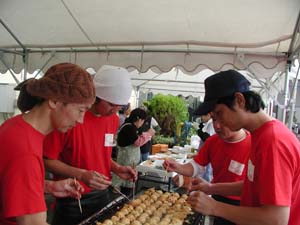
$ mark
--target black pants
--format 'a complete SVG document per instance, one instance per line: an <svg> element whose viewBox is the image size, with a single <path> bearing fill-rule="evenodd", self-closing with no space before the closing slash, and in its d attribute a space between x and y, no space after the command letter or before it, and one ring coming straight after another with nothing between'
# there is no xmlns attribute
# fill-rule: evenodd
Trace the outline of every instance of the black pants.
<svg viewBox="0 0 300 225"><path fill-rule="evenodd" d="M82 214L80 213L80 209L78 204L78 200L73 198L65 198L57 199L56 204L55 210L53 218L52 225L75 225L86 219L103 208L116 197L109 188L106 190L100 191L96 190L83 195L80 201L81 201L82 210Z"/></svg>
<svg viewBox="0 0 300 225"><path fill-rule="evenodd" d="M233 205L237 205L238 206L240 205L240 201L231 199L221 196L217 195L213 195L212 197L217 201ZM232 222L224 219L220 217L214 217L214 225L234 225L236 224Z"/></svg>

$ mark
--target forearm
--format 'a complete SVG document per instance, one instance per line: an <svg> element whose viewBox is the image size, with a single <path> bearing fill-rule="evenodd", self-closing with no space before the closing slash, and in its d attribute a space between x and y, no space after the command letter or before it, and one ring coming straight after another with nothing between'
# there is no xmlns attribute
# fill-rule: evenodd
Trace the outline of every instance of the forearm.
<svg viewBox="0 0 300 225"><path fill-rule="evenodd" d="M116 175L118 173L120 166L120 165L113 160L111 158L111 171L115 173Z"/></svg>
<svg viewBox="0 0 300 225"><path fill-rule="evenodd" d="M48 223L46 221L46 212L42 212L38 213L30 214L26 215L17 217L16 220L18 225L48 225Z"/></svg>
<svg viewBox="0 0 300 225"><path fill-rule="evenodd" d="M205 191L208 194L220 195L227 196L231 195L236 196L240 196L241 194L243 183L242 181L238 181L240 182L224 183L216 183L212 184L209 186L209 190Z"/></svg>
<svg viewBox="0 0 300 225"><path fill-rule="evenodd" d="M285 225L288 223L289 213L289 208L287 207L272 206L250 207L245 207L235 206L218 202L217 202L213 212L214 216L222 217L233 222L237 224L244 225Z"/></svg>
<svg viewBox="0 0 300 225"><path fill-rule="evenodd" d="M175 172L177 172L177 173L185 176L192 177L194 171L193 166L189 163L185 164L178 164L176 169Z"/></svg>
<svg viewBox="0 0 300 225"><path fill-rule="evenodd" d="M82 180L82 176L85 171L86 173L86 170L84 169L74 167L66 164L58 160L46 159L44 159L44 162L46 170L53 173L54 174L63 178L77 178L78 180Z"/></svg>

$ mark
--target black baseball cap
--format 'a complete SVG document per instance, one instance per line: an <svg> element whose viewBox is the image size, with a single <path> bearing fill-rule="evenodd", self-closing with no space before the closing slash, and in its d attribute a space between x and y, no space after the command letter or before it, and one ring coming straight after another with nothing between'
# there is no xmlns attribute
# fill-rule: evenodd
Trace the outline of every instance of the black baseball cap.
<svg viewBox="0 0 300 225"><path fill-rule="evenodd" d="M223 71L215 74L209 77L204 81L205 87L205 94L204 101L197 109L194 113L196 115L205 115L213 110L215 105L220 98L228 97L232 95L237 92L246 92L250 90L249 88L251 84L243 75L238 72L234 70L226 70L228 71Z"/></svg>

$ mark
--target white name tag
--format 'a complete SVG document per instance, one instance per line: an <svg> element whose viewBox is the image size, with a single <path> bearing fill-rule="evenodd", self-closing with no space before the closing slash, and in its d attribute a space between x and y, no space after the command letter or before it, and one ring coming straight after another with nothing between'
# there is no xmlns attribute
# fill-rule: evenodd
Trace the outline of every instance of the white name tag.
<svg viewBox="0 0 300 225"><path fill-rule="evenodd" d="M245 167L245 165L241 163L234 160L231 160L228 170L233 173L238 175L242 175L243 171Z"/></svg>
<svg viewBox="0 0 300 225"><path fill-rule="evenodd" d="M253 182L254 178L254 173L255 167L252 163L250 159L249 159L248 163L248 167L247 176L250 181Z"/></svg>
<svg viewBox="0 0 300 225"><path fill-rule="evenodd" d="M104 146L106 147L110 147L114 146L114 135L112 134L107 133L106 135L105 133L105 142Z"/></svg>

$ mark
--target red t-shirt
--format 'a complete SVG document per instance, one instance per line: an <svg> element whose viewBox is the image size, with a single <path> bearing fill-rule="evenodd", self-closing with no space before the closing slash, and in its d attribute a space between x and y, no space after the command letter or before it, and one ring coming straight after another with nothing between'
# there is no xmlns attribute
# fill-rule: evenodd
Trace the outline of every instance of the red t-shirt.
<svg viewBox="0 0 300 225"><path fill-rule="evenodd" d="M30 125L24 121L22 117L19 115L4 122L0 128L0 155L1 153L0 162L0 225L16 224L15 217L30 214L47 211L44 196L44 167L42 158L42 154L44 135L37 131Z"/></svg>
<svg viewBox="0 0 300 225"><path fill-rule="evenodd" d="M252 133L252 147L248 164L248 172L243 187L241 202L241 205L246 206L260 206L265 205L288 206L290 207L290 216L288 225L300 225L300 216L299 212L300 206L300 145L294 134L289 131L286 126L277 120L273 120L268 122Z"/></svg>
<svg viewBox="0 0 300 225"><path fill-rule="evenodd" d="M210 162L213 170L213 176L212 183L233 182L244 180L246 173L246 165L248 160L249 154L251 147L251 135L247 132L247 137L239 142L232 143L226 142L217 136L216 134L210 137L205 141L198 154L195 156L194 161L203 166L207 166ZM226 196L232 199L240 199L239 197L235 196Z"/></svg>
<svg viewBox="0 0 300 225"><path fill-rule="evenodd" d="M116 114L109 116L96 116L89 112L86 111L83 124L79 124L77 125L66 133L62 133L55 131L46 136L44 144L44 156L50 159L57 159L69 165L79 168L96 171L110 178L111 178L111 162L112 144L119 125L119 120ZM80 183L85 187L85 192L89 192L91 190L82 182Z"/></svg>

